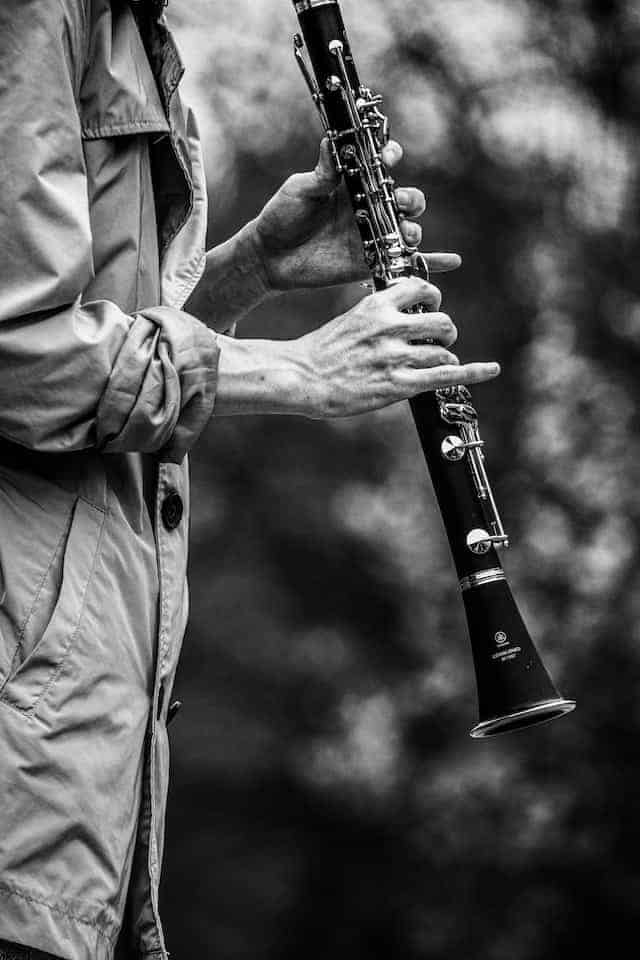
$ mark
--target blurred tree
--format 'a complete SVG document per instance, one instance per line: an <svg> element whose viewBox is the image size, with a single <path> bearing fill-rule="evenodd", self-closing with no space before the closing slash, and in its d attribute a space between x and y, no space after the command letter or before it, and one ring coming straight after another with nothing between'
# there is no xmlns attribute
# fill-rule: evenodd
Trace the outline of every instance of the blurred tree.
<svg viewBox="0 0 640 960"><path fill-rule="evenodd" d="M213 421L193 460L192 615L177 688L187 705L172 730L174 763L164 892L170 948L177 954L215 953L218 959L358 958L548 960L633 939L640 882L637 817L640 654L638 368L640 337L639 192L640 12L636 3L516 0L344 0L344 13L363 76L384 94L395 135L407 148L402 180L425 186L432 197L425 225L425 248L460 250L465 267L446 280L445 303L461 329L460 355L500 359L505 374L476 392L492 477L514 546L506 561L528 624L561 688L580 702L571 719L485 743L465 737L474 719L472 664L452 568L412 426L403 405L363 418L327 423L252 417ZM319 135L315 115L288 50L296 18L285 0L174 2L169 9L189 67L187 87L203 123L212 201L211 241L222 239L252 215L288 173L313 163ZM284 297L250 317L240 335L293 337L342 310L363 292L356 287Z"/></svg>

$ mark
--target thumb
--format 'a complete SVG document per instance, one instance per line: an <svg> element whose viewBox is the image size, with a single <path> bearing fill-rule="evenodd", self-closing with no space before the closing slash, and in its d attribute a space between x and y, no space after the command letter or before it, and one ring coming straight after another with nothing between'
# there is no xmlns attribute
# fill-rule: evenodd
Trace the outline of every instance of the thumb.
<svg viewBox="0 0 640 960"><path fill-rule="evenodd" d="M312 175L314 179L314 192L318 196L328 196L335 190L339 183L340 177L336 170L328 138L324 137L321 141L318 160Z"/></svg>

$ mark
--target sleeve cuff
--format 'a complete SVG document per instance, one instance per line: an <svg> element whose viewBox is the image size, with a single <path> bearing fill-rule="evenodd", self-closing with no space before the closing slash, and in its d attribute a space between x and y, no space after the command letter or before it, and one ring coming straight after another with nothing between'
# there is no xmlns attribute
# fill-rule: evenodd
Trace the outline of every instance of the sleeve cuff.
<svg viewBox="0 0 640 960"><path fill-rule="evenodd" d="M220 350L215 333L190 314L168 307L154 307L142 311L134 317L133 325L118 355L108 384L101 399L97 418L98 444L104 452L138 451L155 453L161 460L177 463L181 462L195 442L211 416L214 408Z"/></svg>

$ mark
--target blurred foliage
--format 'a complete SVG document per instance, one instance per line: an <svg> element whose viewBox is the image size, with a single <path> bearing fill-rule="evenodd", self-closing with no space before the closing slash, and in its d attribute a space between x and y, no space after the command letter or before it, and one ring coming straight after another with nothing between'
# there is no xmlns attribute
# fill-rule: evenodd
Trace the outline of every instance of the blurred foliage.
<svg viewBox="0 0 640 960"><path fill-rule="evenodd" d="M461 356L500 359L503 377L476 390L492 478L514 547L504 562L535 641L562 691L579 699L578 711L563 721L482 743L467 739L476 708L471 660L452 564L405 405L362 418L325 423L292 418L233 418L214 421L193 458L192 614L176 690L186 704L175 726L164 897L169 946L177 956L216 956L217 960L327 959L552 960L634 941L640 878L638 855L640 653L638 369L640 338L639 130L640 124L640 9L635 2L490 0L344 0L344 14L362 77L383 93L395 135L407 148L400 177L431 194L424 247L461 251L465 266L443 283L446 307L459 324ZM212 243L252 217L287 174L314 164L319 134L315 113L289 51L296 16L287 0L174 0L168 10L188 67L185 87L201 118L210 178ZM353 287L284 297L249 317L239 335L293 337L341 311L363 293Z"/></svg>

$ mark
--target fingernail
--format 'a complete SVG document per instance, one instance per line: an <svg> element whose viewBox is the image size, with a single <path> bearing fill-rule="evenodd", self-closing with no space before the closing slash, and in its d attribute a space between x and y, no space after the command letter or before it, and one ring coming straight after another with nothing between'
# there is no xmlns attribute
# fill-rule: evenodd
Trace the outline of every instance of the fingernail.
<svg viewBox="0 0 640 960"><path fill-rule="evenodd" d="M411 242L415 241L417 242L420 236L420 231L418 226L412 224L408 224L405 229L405 235Z"/></svg>
<svg viewBox="0 0 640 960"><path fill-rule="evenodd" d="M449 363L455 365L459 365L460 362L458 357L452 353L448 353L447 355Z"/></svg>
<svg viewBox="0 0 640 960"><path fill-rule="evenodd" d="M396 200L400 206L407 206L409 202L409 196L408 191L399 188L396 192Z"/></svg>

